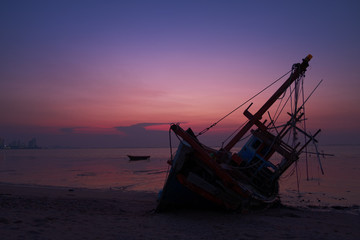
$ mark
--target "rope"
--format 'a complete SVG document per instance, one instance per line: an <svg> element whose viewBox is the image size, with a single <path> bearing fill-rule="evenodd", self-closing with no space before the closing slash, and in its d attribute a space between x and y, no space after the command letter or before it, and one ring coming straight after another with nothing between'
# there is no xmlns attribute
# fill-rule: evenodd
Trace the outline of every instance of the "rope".
<svg viewBox="0 0 360 240"><path fill-rule="evenodd" d="M302 79L302 99L303 117L304 121L303 122L303 127L305 132L307 132L306 123L305 118L306 120L306 117L305 112L306 114L304 102L305 101L304 90L304 82ZM306 180L309 181L309 173L308 156L308 148L306 145L305 150L305 154L306 172ZM307 141L307 137L305 133L304 135L304 140L305 144Z"/></svg>
<svg viewBox="0 0 360 240"><path fill-rule="evenodd" d="M169 129L169 143L170 157L170 161L172 164L173 160L173 153L172 146L171 131L171 126ZM169 175L170 169L171 168L169 164L168 166L165 179L164 182L164 187L166 183L166 181Z"/></svg>
<svg viewBox="0 0 360 240"><path fill-rule="evenodd" d="M274 120L276 123L278 119L281 115L281 114L286 106L287 106L288 101L291 100L294 89L292 90L291 88L289 91L289 95L287 99L280 110L277 114L277 116L274 116ZM281 102L280 103L281 105Z"/></svg>
<svg viewBox="0 0 360 240"><path fill-rule="evenodd" d="M173 155L172 146L171 131L171 126L169 129L169 141L170 155L170 159L172 163L173 160Z"/></svg>
<svg viewBox="0 0 360 240"><path fill-rule="evenodd" d="M221 149L222 147L223 149L223 146L225 143L226 142L237 132L238 132L238 130L242 128L245 124L247 124L248 121L245 122L234 131L233 132L233 133L228 136L222 143ZM247 138L248 136L245 137L239 140L239 142L242 141L242 140Z"/></svg>
<svg viewBox="0 0 360 240"><path fill-rule="evenodd" d="M199 136L205 133L213 127L217 125L220 122L233 113L246 104L259 95L266 90L279 81L284 77L289 74L292 70L292 69L286 73L269 85L253 96L246 101L230 112L221 118L216 122L214 123L210 126L206 128L197 134L196 136Z"/></svg>

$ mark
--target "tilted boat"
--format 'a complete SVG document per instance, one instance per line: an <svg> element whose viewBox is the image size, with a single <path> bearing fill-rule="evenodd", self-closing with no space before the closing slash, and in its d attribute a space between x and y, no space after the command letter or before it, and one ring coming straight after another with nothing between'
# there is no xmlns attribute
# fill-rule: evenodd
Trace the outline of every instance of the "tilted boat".
<svg viewBox="0 0 360 240"><path fill-rule="evenodd" d="M248 120L227 144L218 150L208 147L201 143L190 128L186 131L177 124L172 124L170 128L179 138L180 142L175 157L169 161L171 167L163 189L159 194L157 210L158 212L173 208L188 206L219 206L226 209L238 210L255 206L266 206L278 201L279 186L278 181L284 172L298 160L300 155L310 142L316 142L315 137L321 130L312 135L299 127L298 125L305 121L304 112L304 105L307 100L303 100L303 104L298 103L299 84L303 79L312 56L310 54L300 62L293 65L288 78L254 115L249 110L250 106L243 112ZM293 110L288 121L278 126L274 125L276 119L269 114L270 122L262 121L263 116L277 100L283 99L288 88L296 99L292 100ZM243 146L240 151L233 153L232 148L250 131L250 138ZM294 144L287 144L283 138L291 132L295 141L299 140L296 132L304 134L304 138ZM271 159L275 155L282 159L275 162Z"/></svg>

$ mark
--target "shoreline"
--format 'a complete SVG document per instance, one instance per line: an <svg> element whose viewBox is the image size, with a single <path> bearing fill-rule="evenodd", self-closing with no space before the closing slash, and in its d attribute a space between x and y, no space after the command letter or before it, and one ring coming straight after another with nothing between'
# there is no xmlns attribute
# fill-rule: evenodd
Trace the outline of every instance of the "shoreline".
<svg viewBox="0 0 360 240"><path fill-rule="evenodd" d="M326 211L283 206L259 211L253 211L243 214L223 211L184 209L161 213L155 213L157 193L130 191L48 187L17 185L0 183L0 231L6 239L122 239L254 239L262 238L269 239L360 239L360 214L336 209L326 209Z"/></svg>

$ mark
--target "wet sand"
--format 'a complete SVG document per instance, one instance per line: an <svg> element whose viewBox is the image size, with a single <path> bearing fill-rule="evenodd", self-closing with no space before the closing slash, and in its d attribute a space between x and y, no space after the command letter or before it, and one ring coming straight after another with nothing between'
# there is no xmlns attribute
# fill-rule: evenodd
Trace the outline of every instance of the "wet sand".
<svg viewBox="0 0 360 240"><path fill-rule="evenodd" d="M291 208L282 206L270 209L240 213L204 210L176 210L164 213L155 213L156 201L156 194L147 192L133 192L114 190L98 190L24 186L5 184L0 184L0 229L1 239L160 239L317 239L360 239L360 218L359 211L350 211L332 208L324 210L316 209Z"/></svg>

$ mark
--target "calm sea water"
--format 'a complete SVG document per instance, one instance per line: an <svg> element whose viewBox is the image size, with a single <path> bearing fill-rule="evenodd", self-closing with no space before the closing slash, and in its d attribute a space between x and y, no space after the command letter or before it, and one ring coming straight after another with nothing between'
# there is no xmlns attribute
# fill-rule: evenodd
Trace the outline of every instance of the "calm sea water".
<svg viewBox="0 0 360 240"><path fill-rule="evenodd" d="M166 148L125 148L123 149L34 149L12 150L0 150L0 182L6 183L34 185L57 186L73 188L78 187L83 188L136 190L158 192L163 186L168 169L167 161L170 157L170 150ZM280 196L284 204L296 206L349 206L360 205L360 146L324 146L320 148L327 153L331 153L336 156L320 158L325 175L322 175L318 160L314 154L308 158L308 174L304 158L300 159L297 169L290 169L280 181ZM127 155L151 155L150 160L140 161L129 161Z"/></svg>

